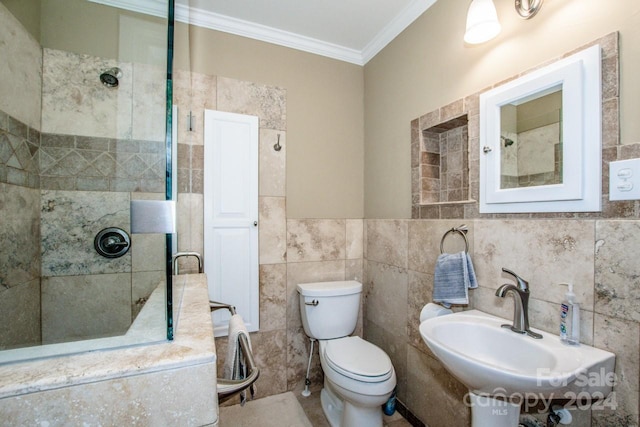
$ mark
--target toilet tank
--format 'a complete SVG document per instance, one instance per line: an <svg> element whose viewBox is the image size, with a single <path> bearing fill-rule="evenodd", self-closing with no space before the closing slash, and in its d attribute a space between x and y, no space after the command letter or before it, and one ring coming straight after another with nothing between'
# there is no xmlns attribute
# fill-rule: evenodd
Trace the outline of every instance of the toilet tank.
<svg viewBox="0 0 640 427"><path fill-rule="evenodd" d="M355 330L360 306L360 297L362 290L362 283L352 280L350 281L341 281L306 283L297 285L302 321L305 332L309 337L317 339L330 339L348 336Z"/></svg>

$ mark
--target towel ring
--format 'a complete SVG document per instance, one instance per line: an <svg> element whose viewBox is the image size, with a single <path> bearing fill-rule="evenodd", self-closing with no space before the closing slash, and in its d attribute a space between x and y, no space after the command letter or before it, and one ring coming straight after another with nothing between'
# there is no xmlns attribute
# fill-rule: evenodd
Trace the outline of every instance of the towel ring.
<svg viewBox="0 0 640 427"><path fill-rule="evenodd" d="M465 243L465 252L467 252L468 254L469 249L469 245L468 240L466 236L466 231L467 233L468 229L466 225L461 225L461 226L456 228L456 227L450 229L446 231L441 240L440 245L440 250L442 255L444 252L443 244L444 246L444 241L449 234L452 233L456 233L460 234L463 238Z"/></svg>

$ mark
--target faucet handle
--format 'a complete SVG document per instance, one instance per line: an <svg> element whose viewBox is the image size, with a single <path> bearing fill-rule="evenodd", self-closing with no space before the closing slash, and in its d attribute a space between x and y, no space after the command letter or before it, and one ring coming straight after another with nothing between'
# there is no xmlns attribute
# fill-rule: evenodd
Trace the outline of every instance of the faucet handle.
<svg viewBox="0 0 640 427"><path fill-rule="evenodd" d="M515 279L517 283L518 288L522 291L528 292L528 282L509 269L502 267L502 271L513 276Z"/></svg>

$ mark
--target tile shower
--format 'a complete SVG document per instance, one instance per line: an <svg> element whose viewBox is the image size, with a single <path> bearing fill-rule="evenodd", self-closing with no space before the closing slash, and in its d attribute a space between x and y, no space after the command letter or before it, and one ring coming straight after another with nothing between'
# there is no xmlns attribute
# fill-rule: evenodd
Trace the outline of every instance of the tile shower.
<svg viewBox="0 0 640 427"><path fill-rule="evenodd" d="M133 249L121 258L108 259L97 255L92 241L99 230L114 226L129 230L129 201L138 198L164 198L164 126L165 77L161 66L125 62L42 47L4 6L0 5L2 74L0 111L0 233L3 243L3 256L0 262L0 308L12 322L0 339L0 349L5 349L119 335L126 331L154 289L164 281L163 240L162 236L138 235L132 237ZM106 88L99 83L99 70L116 66L123 70L119 88Z"/></svg>

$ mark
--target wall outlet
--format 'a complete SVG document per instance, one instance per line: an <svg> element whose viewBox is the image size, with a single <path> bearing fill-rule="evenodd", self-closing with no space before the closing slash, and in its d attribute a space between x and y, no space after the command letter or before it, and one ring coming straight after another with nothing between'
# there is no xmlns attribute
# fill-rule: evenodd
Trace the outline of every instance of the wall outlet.
<svg viewBox="0 0 640 427"><path fill-rule="evenodd" d="M610 162L609 181L609 200L613 201L618 200L640 200L640 159L625 160Z"/></svg>

